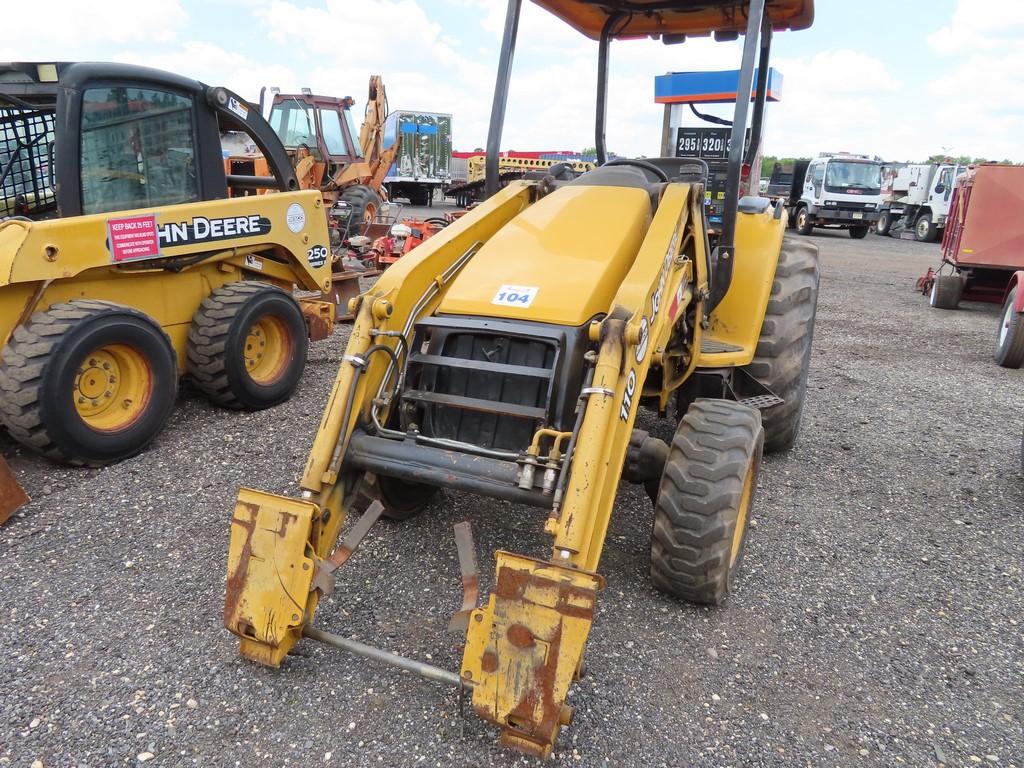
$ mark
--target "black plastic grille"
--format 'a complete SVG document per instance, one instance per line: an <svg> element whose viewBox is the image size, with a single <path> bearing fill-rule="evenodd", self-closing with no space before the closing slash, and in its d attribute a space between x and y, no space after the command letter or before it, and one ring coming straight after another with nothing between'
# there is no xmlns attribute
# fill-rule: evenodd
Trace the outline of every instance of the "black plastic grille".
<svg viewBox="0 0 1024 768"><path fill-rule="evenodd" d="M25 110L3 109L0 113L0 216L20 215L30 217L56 209L55 192L50 182L50 148L54 135L54 112L43 110Z"/></svg>

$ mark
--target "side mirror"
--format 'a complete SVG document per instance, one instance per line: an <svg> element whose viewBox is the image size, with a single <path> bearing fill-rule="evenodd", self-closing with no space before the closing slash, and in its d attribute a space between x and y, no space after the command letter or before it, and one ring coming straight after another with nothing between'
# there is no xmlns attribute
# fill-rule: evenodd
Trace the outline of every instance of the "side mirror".
<svg viewBox="0 0 1024 768"><path fill-rule="evenodd" d="M941 184L936 185L935 190L934 190L936 194L942 194L945 190L945 185Z"/></svg>

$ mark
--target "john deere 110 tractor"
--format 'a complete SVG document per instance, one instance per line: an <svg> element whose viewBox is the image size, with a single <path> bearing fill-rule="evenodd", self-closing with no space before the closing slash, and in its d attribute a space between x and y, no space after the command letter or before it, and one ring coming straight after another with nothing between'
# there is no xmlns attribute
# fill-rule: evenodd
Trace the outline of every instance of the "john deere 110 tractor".
<svg viewBox="0 0 1024 768"><path fill-rule="evenodd" d="M753 92L755 61L760 59L754 111L764 108L769 44L774 30L807 28L814 17L810 0L535 0L599 45L596 141L601 167L570 180L553 167L543 178L513 182L401 260L353 304L357 319L295 500L243 488L232 521L225 620L247 657L276 667L303 635L455 685L471 696L475 712L500 727L503 743L545 757L573 712L564 700L581 663L604 578L597 570L620 479L646 485L654 500L650 574L659 590L698 603L719 604L732 589L742 555L763 451L786 450L796 439L805 392L818 287L817 251L810 244L785 240L786 211L762 197L738 197L749 101L736 101L724 221L718 241L709 244L703 206L707 168L700 160L665 158L603 162L609 43L613 38L659 37L667 43L709 33L724 41L745 35L738 93ZM497 551L495 591L477 608L472 544L465 525L456 528L466 594L455 624L467 629L461 670L449 672L315 628L314 611L363 534L381 514L398 521L426 511L437 488L489 496L538 508L553 547L527 556ZM498 152L521 0L509 0L488 144L488 180L497 183ZM670 445L633 427L641 405L678 423ZM335 543L350 511L365 509L340 546ZM755 128L747 152L761 140Z"/></svg>

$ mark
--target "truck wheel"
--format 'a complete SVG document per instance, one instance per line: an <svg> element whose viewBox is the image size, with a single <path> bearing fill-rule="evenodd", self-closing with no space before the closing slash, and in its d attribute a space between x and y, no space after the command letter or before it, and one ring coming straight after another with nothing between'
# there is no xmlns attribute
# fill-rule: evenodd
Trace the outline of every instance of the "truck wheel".
<svg viewBox="0 0 1024 768"><path fill-rule="evenodd" d="M915 237L918 241L930 243L935 242L937 233L937 228L933 221L930 213L922 213L917 220L915 226Z"/></svg>
<svg viewBox="0 0 1024 768"><path fill-rule="evenodd" d="M353 185L343 190L339 201L347 203L351 210L348 227L348 234L361 234L365 225L373 221L381 204L381 199L376 191L365 185Z"/></svg>
<svg viewBox="0 0 1024 768"><path fill-rule="evenodd" d="M957 309L963 290L963 280L957 275L945 275L935 274L929 298L929 305L934 308L953 310Z"/></svg>
<svg viewBox="0 0 1024 768"><path fill-rule="evenodd" d="M892 225L892 217L890 211L884 210L880 212L875 229L877 234L881 236L886 236L888 235Z"/></svg>
<svg viewBox="0 0 1024 768"><path fill-rule="evenodd" d="M202 303L193 318L188 337L187 356L189 378L213 403L228 408L258 410L276 405L290 398L297 386L305 366L308 346L307 330L301 310L295 300L281 289L269 284L255 281L228 283L213 291Z"/></svg>
<svg viewBox="0 0 1024 768"><path fill-rule="evenodd" d="M732 401L699 398L691 404L676 430L656 500L651 549L651 577L656 588L671 595L696 603L719 604L731 590L742 557L746 530L755 494L764 437L759 411Z"/></svg>
<svg viewBox="0 0 1024 768"><path fill-rule="evenodd" d="M175 402L178 377L175 352L163 329L145 314L128 307L104 301L73 300L34 314L28 323L16 328L0 356L0 420L18 442L51 458L77 465L99 466L129 458L145 449L163 428Z"/></svg>
<svg viewBox="0 0 1024 768"><path fill-rule="evenodd" d="M1024 362L1024 316L1014 309L1017 293L1022 287L1018 284L1010 291L1004 304L994 354L995 361L1002 367L1016 369L1021 367Z"/></svg>
<svg viewBox="0 0 1024 768"><path fill-rule="evenodd" d="M765 450L770 453L788 450L795 442L799 430L809 370L819 282L818 248L813 243L786 237L783 242L754 358L744 370L785 401L767 409L761 415L765 436Z"/></svg>
<svg viewBox="0 0 1024 768"><path fill-rule="evenodd" d="M812 218L805 206L801 206L797 211L796 215L795 226L798 233L802 235L810 235L813 231L814 227Z"/></svg>
<svg viewBox="0 0 1024 768"><path fill-rule="evenodd" d="M863 239L867 234L870 227L867 225L859 225L857 226L851 226L848 231L851 238L854 239Z"/></svg>

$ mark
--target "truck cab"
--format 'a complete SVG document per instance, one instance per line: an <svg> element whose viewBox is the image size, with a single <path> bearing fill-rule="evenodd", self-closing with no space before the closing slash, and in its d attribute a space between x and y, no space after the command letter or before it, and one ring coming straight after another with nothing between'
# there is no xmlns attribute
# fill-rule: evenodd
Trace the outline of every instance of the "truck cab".
<svg viewBox="0 0 1024 768"><path fill-rule="evenodd" d="M791 191L792 223L801 234L808 235L817 227L848 229L852 238L863 238L878 217L881 203L881 174L882 164L863 155L835 154L823 153L808 164L804 174L794 174Z"/></svg>
<svg viewBox="0 0 1024 768"><path fill-rule="evenodd" d="M938 240L945 225L949 211L955 179L967 168L951 163L905 165L892 168L883 187L883 201L876 230L880 235L891 234L896 237L907 231L907 236L922 242L934 242Z"/></svg>

